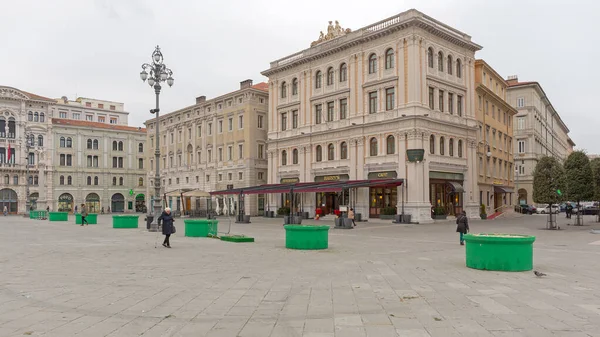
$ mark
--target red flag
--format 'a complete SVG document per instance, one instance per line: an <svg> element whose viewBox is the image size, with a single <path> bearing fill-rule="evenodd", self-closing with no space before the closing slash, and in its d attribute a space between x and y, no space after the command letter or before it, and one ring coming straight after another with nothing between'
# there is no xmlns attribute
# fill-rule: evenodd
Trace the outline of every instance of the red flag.
<svg viewBox="0 0 600 337"><path fill-rule="evenodd" d="M9 163L11 158L11 147L9 142L8 147L7 161L5 162Z"/></svg>

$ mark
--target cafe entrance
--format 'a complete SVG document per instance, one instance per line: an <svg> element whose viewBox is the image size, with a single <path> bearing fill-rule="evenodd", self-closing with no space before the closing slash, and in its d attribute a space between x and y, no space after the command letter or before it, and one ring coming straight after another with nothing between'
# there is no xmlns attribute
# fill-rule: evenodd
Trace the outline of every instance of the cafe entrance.
<svg viewBox="0 0 600 337"><path fill-rule="evenodd" d="M340 205L346 205L349 201L349 192L346 188L341 192L319 192L315 193L315 203L317 210L319 207L324 215L330 214L334 214L335 210L339 210ZM315 176L315 182L343 182L349 180L349 175L344 174L340 175Z"/></svg>
<svg viewBox="0 0 600 337"><path fill-rule="evenodd" d="M369 187L369 218L379 218L381 214L386 214L385 208L389 209L387 213L396 213L398 198L398 185L394 185L388 186ZM368 178L371 180L397 179L397 171L386 171L384 172L369 172Z"/></svg>

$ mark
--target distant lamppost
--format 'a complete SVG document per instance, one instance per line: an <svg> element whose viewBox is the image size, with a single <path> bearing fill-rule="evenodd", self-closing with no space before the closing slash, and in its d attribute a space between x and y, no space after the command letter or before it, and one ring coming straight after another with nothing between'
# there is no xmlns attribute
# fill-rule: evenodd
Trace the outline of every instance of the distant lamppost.
<svg viewBox="0 0 600 337"><path fill-rule="evenodd" d="M25 136L26 161L26 178L27 182L26 186L25 197L26 197L25 204L26 207L24 217L29 217L30 209L30 184L31 184L29 172L29 168L32 163L30 161L30 149L35 146L35 139L33 134L26 131Z"/></svg>
<svg viewBox="0 0 600 337"><path fill-rule="evenodd" d="M152 232L158 231L158 218L162 212L162 204L160 196L160 167L159 163L160 159L159 132L159 98L161 87L160 82L166 82L171 87L175 81L172 76L173 72L163 63L163 56L158 45L152 55L152 62L142 64L142 71L139 75L143 82L147 80L149 85L154 88L156 96L156 108L150 110L150 113L156 114L155 133L155 172L154 185L155 189L154 202L154 216L149 230Z"/></svg>

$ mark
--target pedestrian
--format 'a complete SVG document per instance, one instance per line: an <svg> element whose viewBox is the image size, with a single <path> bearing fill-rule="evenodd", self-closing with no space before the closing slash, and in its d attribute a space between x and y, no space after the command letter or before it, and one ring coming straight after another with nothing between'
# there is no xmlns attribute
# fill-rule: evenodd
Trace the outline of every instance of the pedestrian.
<svg viewBox="0 0 600 337"><path fill-rule="evenodd" d="M102 207L101 210L101 214L104 214L104 207Z"/></svg>
<svg viewBox="0 0 600 337"><path fill-rule="evenodd" d="M49 212L50 211L50 207L48 206L47 205L46 211Z"/></svg>
<svg viewBox="0 0 600 337"><path fill-rule="evenodd" d="M468 219L465 211L462 211L460 215L458 216L456 220L457 226L456 232L460 232L460 245L464 245L464 240L463 235L468 233L469 231Z"/></svg>
<svg viewBox="0 0 600 337"><path fill-rule="evenodd" d="M351 219L353 224L353 228L354 227L356 226L355 221L355 216L353 208L350 208L348 212L348 219Z"/></svg>
<svg viewBox="0 0 600 337"><path fill-rule="evenodd" d="M111 213L111 209L109 205L107 212L108 210L108 213Z"/></svg>
<svg viewBox="0 0 600 337"><path fill-rule="evenodd" d="M75 204L74 213L76 214L78 210L78 206L76 205Z"/></svg>
<svg viewBox="0 0 600 337"><path fill-rule="evenodd" d="M163 246L167 248L171 248L169 239L171 234L175 233L173 222L174 224L174 219L172 214L171 213L171 208L167 207L161 215L158 220L159 223L162 223L162 232L164 236L165 234L165 238L163 242Z"/></svg>
<svg viewBox="0 0 600 337"><path fill-rule="evenodd" d="M81 204L81 226L85 226L84 225L85 222L85 225L89 225L88 220L87 222L86 218L88 214L88 213L86 209L85 204Z"/></svg>
<svg viewBox="0 0 600 337"><path fill-rule="evenodd" d="M570 219L572 215L573 207L571 203L569 203L571 202L567 203L566 208L566 218L569 218Z"/></svg>
<svg viewBox="0 0 600 337"><path fill-rule="evenodd" d="M4 216L7 216L8 212L8 211L6 204L3 208L3 212Z"/></svg>

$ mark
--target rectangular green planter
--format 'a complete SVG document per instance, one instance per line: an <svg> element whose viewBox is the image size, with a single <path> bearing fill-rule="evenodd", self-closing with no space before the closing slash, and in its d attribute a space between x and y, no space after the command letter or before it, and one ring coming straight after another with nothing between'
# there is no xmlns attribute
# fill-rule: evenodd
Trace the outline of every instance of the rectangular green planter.
<svg viewBox="0 0 600 337"><path fill-rule="evenodd" d="M213 219L184 219L185 229L185 237L202 237L217 236L218 228L218 221Z"/></svg>
<svg viewBox="0 0 600 337"><path fill-rule="evenodd" d="M86 218L87 222L91 225L92 224L97 224L97 214L91 213L90 212ZM81 225L82 223L81 214L77 213L76 216L76 224L77 224Z"/></svg>
<svg viewBox="0 0 600 337"><path fill-rule="evenodd" d="M222 236L219 238L223 241L234 242L238 243L247 242L253 242L255 241L254 238L250 237L242 236L237 236L233 235L235 236Z"/></svg>
<svg viewBox="0 0 600 337"><path fill-rule="evenodd" d="M513 234L468 234L463 237L466 242L466 266L473 269L499 271L528 271L533 269L533 243L536 237L532 236Z"/></svg>
<svg viewBox="0 0 600 337"><path fill-rule="evenodd" d="M139 216L137 215L114 215L112 216L113 220L113 228L138 228L138 222Z"/></svg>
<svg viewBox="0 0 600 337"><path fill-rule="evenodd" d="M49 212L49 221L68 221L68 213L66 212Z"/></svg>
<svg viewBox="0 0 600 337"><path fill-rule="evenodd" d="M302 250L313 250L328 249L328 232L330 228L329 226L285 225L284 227L286 231L286 248Z"/></svg>

